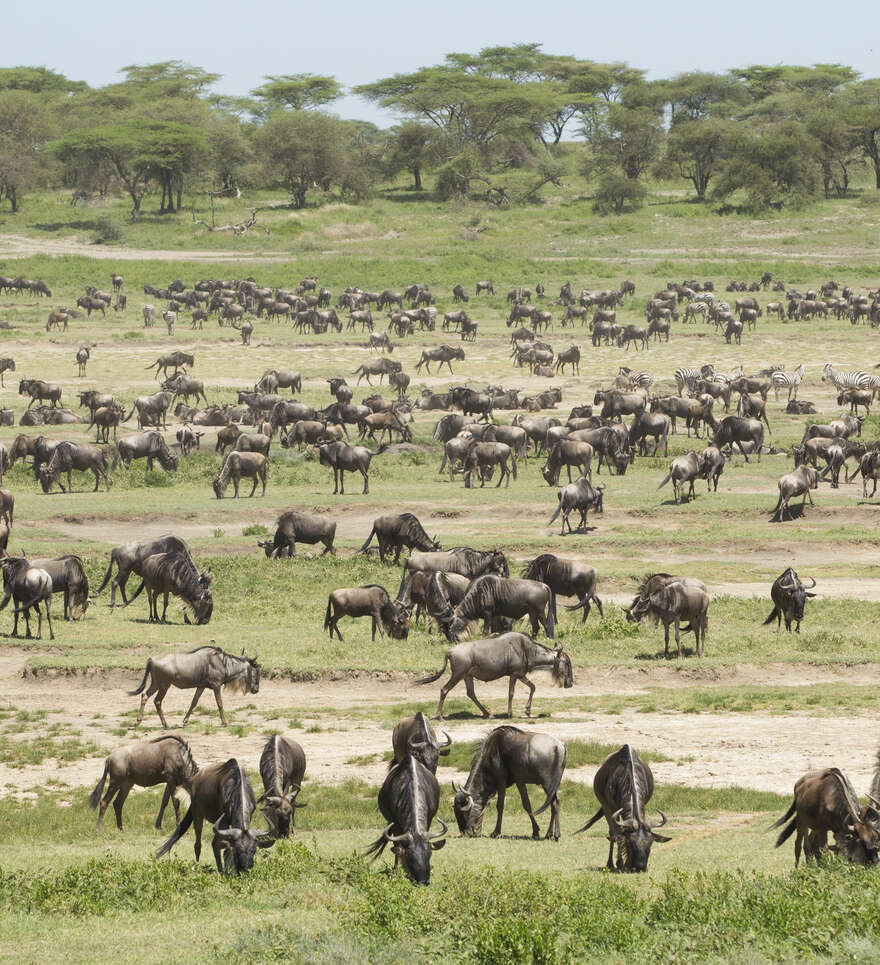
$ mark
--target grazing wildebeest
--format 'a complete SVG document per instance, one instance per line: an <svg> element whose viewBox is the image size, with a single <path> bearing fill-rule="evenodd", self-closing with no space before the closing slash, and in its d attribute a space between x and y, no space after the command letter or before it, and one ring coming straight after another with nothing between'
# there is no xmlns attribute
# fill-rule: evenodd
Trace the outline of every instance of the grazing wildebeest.
<svg viewBox="0 0 880 965"><path fill-rule="evenodd" d="M161 434L155 430L126 436L118 440L116 445L119 457L126 468L130 468L132 461L136 459L145 458L147 470L153 470L153 460L157 459L164 470L169 471L174 471L178 468L179 462L178 457L170 451ZM113 466L115 468L115 458Z"/></svg>
<svg viewBox="0 0 880 965"><path fill-rule="evenodd" d="M771 598L773 602L773 608L763 625L770 625L773 619L777 618L777 631L781 630L781 624L784 616L787 631L791 632L791 621L796 621L795 632L799 633L804 611L805 602L807 597L815 597L816 594L807 590L795 571L790 566L775 580L771 588ZM816 579L812 579L810 590L816 586Z"/></svg>
<svg viewBox="0 0 880 965"><path fill-rule="evenodd" d="M472 580L479 576L489 573L494 573L506 577L510 574L505 555L500 550L481 551L466 547L456 547L446 551L424 551L413 550L404 565L397 599L408 602L408 597L404 591L408 581L415 572L443 572L459 574Z"/></svg>
<svg viewBox="0 0 880 965"><path fill-rule="evenodd" d="M537 637L538 629L542 627L547 637L553 638L555 634L552 605L552 593L545 583L533 580L504 578L496 575L485 575L474 579L464 598L452 611L439 617L438 621L448 640L456 642L471 622L482 619L484 623L484 632L489 632L492 624L498 617L504 617L515 621L527 615L530 620L533 635Z"/></svg>
<svg viewBox="0 0 880 965"><path fill-rule="evenodd" d="M207 407L208 401L205 393L203 380L193 378L183 373L179 373L162 381L162 391L169 391L173 393L172 403L181 397L188 405L190 398L194 398L197 406L200 397Z"/></svg>
<svg viewBox="0 0 880 965"><path fill-rule="evenodd" d="M446 823L438 819L443 831L431 833L429 829L438 809L440 792L438 783L433 773L414 756L407 754L402 761L391 768L379 792L378 801L380 813L389 822L378 839L369 846L365 854L376 857L383 852L387 844L391 843L395 856L395 870L399 861L408 877L417 884L428 885L430 880L430 866L431 852L445 846L444 837L448 829Z"/></svg>
<svg viewBox="0 0 880 965"><path fill-rule="evenodd" d="M267 479L268 461L264 454L257 452L244 452L232 451L227 455L220 473L214 479L212 485L217 498L222 500L230 479L232 480L235 498L239 498L239 486L242 478L251 478L253 482L252 490L249 496L253 497L258 484L262 482L262 490L261 495L265 496Z"/></svg>
<svg viewBox="0 0 880 965"><path fill-rule="evenodd" d="M191 804L184 817L171 836L157 852L156 858L168 853L192 825L195 831L194 853L197 863L200 859L202 824L206 820L212 823L214 832L212 848L219 873L236 874L249 871L253 866L257 848L271 847L277 840L265 831L250 831L250 824L256 805L255 796L244 768L237 760L231 759L223 763L209 765L196 773L191 782Z"/></svg>
<svg viewBox="0 0 880 965"><path fill-rule="evenodd" d="M758 464L761 459L761 450L764 439L764 425L758 420L735 416L727 416L719 423L714 435L713 444L720 449L729 444L732 450L734 445L738 446L747 463L748 455L743 447L743 442L752 442L757 456Z"/></svg>
<svg viewBox="0 0 880 965"><path fill-rule="evenodd" d="M503 480L508 488L511 475L516 479L517 475L516 459L510 447L503 443L497 442L480 442L472 440L464 460L464 478L465 488L471 488L473 476L476 472L480 479L480 487L483 488L487 477L497 464L500 470L499 478L495 488L500 488Z"/></svg>
<svg viewBox="0 0 880 965"><path fill-rule="evenodd" d="M702 581L693 578L676 576L665 573L649 574L642 580L637 589L637 594L628 608L624 608L626 613L628 622L639 622L647 617L651 619L656 627L662 616L655 611L652 601L653 595L671 584L679 583L686 587L695 589L705 593L707 589Z"/></svg>
<svg viewBox="0 0 880 965"><path fill-rule="evenodd" d="M819 474L817 470L803 464L793 471L784 475L778 480L779 498L772 519L782 521L787 511L791 519L789 501L799 495L803 495L801 510L803 515L807 498L814 506L810 490L818 488L819 480Z"/></svg>
<svg viewBox="0 0 880 965"><path fill-rule="evenodd" d="M380 446L375 452L364 446L352 446L340 441L318 445L319 461L321 465L332 467L334 476L334 494L344 494L344 471L359 471L364 479L363 494L369 494L369 468L372 457L385 451L386 445Z"/></svg>
<svg viewBox="0 0 880 965"><path fill-rule="evenodd" d="M306 767L306 759L303 749L299 743L275 733L270 736L261 754L259 768L265 791L256 803L265 802L263 812L274 838L289 838L291 825L295 827L295 809L308 806L297 801Z"/></svg>
<svg viewBox="0 0 880 965"><path fill-rule="evenodd" d="M394 552L394 565L398 564L400 553L403 547L425 551L437 551L441 549L439 542L429 537L416 516L408 513L383 515L375 519L369 535L358 552L366 552L375 534L378 542L380 560L384 562L386 556Z"/></svg>
<svg viewBox="0 0 880 965"><path fill-rule="evenodd" d="M76 555L67 555L56 558L37 558L30 560L30 565L49 573L52 583L52 593L63 593L63 619L68 620L79 620L84 618L89 602L89 585L82 559Z"/></svg>
<svg viewBox="0 0 880 965"><path fill-rule="evenodd" d="M4 609L12 598L14 605L14 625L12 635L18 636L19 613L24 613L26 628L26 638L31 638L30 621L30 610L34 610L38 620L37 639L41 639L42 619L40 604L44 604L50 631L50 639L54 639L50 610L52 598L52 578L45 570L32 566L25 557L3 557L0 561L3 579L3 598L0 602L0 610Z"/></svg>
<svg viewBox="0 0 880 965"><path fill-rule="evenodd" d="M674 500L676 504L680 504L682 500L684 485L689 484L690 488L687 496L688 500L695 495L694 486L695 480L701 476L701 461L699 455L692 450L686 454L673 460L668 474L657 487L658 491L672 479L674 490Z"/></svg>
<svg viewBox="0 0 880 965"><path fill-rule="evenodd" d="M680 626L683 621L687 620L695 636L695 651L697 656L703 656L708 629L708 620L707 613L710 600L705 588L682 582L669 582L650 594L648 616L664 624L665 640L665 657L669 657L669 625L674 624L678 658L682 656L680 636Z"/></svg>
<svg viewBox="0 0 880 965"><path fill-rule="evenodd" d="M401 762L408 755L412 755L432 773L436 773L439 756L445 756L449 754L452 742L448 734L444 733L444 742L440 743L433 728L423 713L419 711L415 715L402 718L395 726L392 733L393 757L388 769Z"/></svg>
<svg viewBox="0 0 880 965"><path fill-rule="evenodd" d="M530 562L523 571L522 578L543 582L550 588L552 595L551 603L553 611L554 624L557 620L556 601L557 595L578 597L579 603L565 607L569 610L583 609L582 622L586 622L593 601L598 608L600 615L604 615L601 601L596 593L597 572L595 567L575 561L559 558L551 554L542 554Z"/></svg>
<svg viewBox="0 0 880 965"><path fill-rule="evenodd" d="M62 492L72 492L71 474L73 470L93 472L95 479L94 493L98 491L99 483L103 479L108 493L110 488L110 480L105 450L95 445L85 445L62 441L57 444L47 465L40 468L39 478L44 493L49 493L53 483L57 481ZM67 491L58 478L62 473L66 473L68 485Z"/></svg>
<svg viewBox="0 0 880 965"><path fill-rule="evenodd" d="M669 841L668 837L656 833L655 828L665 826L666 816L660 810L661 822L646 821L645 808L654 791L654 779L650 768L630 745L625 745L607 757L595 775L593 788L601 806L595 815L576 833L580 833L590 827L604 815L608 825L610 845L607 866L610 872L646 872L652 844L656 841L661 843ZM617 846L617 861L613 861L615 845Z"/></svg>
<svg viewBox="0 0 880 965"><path fill-rule="evenodd" d="M13 519L15 498L11 491L4 489L0 489L0 516L7 524L11 526Z"/></svg>
<svg viewBox="0 0 880 965"><path fill-rule="evenodd" d="M421 605L426 613L440 628L440 619L448 615L463 599L472 581L467 577L455 573L419 571L413 574L405 591L405 596L411 601L417 603L417 615Z"/></svg>
<svg viewBox="0 0 880 965"><path fill-rule="evenodd" d="M155 362L145 368L149 369L156 368L155 377L158 379L161 370L163 377L167 377L167 368L173 368L172 376L177 374L178 369L185 369L188 365L191 369L194 365L194 355L178 351L174 351L160 356Z"/></svg>
<svg viewBox="0 0 880 965"><path fill-rule="evenodd" d="M524 809L531 822L533 839L538 839L541 833L535 817L550 806L551 815L545 838L558 841L560 836L560 807L559 792L567 760L566 748L557 738L538 732L527 733L510 725L503 725L490 732L473 758L468 778L463 786L455 787L454 811L461 834L475 837L481 833L484 811L490 800L497 794L497 818L495 827L490 836L495 839L501 832L506 789L516 784ZM527 783L541 785L546 797L545 803L533 812L526 787Z"/></svg>
<svg viewBox="0 0 880 965"><path fill-rule="evenodd" d="M334 553L333 543L336 530L336 521L323 516L293 511L289 511L282 514L276 522L276 530L272 540L258 541L257 545L264 549L267 557L274 558L285 556L289 558L296 555L295 542L310 544L322 543L324 547L323 553Z"/></svg>
<svg viewBox="0 0 880 965"><path fill-rule="evenodd" d="M191 794L191 782L198 769L187 742L177 735L164 735L117 749L106 758L103 773L89 800L90 808L99 810L96 831L100 830L105 811L112 801L118 829L123 831L122 816L123 807L132 786L150 787L164 783L165 789L155 824L156 829L161 829L164 812L169 802L173 804L176 823L180 821L179 806L175 793L179 786ZM103 788L109 777L109 784L102 800Z"/></svg>
<svg viewBox="0 0 880 965"><path fill-rule="evenodd" d="M31 408L35 401L50 401L53 408L60 405L62 391L59 385L35 379L22 379L19 384L18 395L28 395L30 399L27 408Z"/></svg>
<svg viewBox="0 0 880 965"><path fill-rule="evenodd" d="M117 574L111 584L111 610L115 605L115 595L118 587L124 603L128 603L125 592L126 583L132 572L139 576L142 574L142 567L145 560L155 554L176 551L189 555L189 549L185 540L172 535L165 535L155 539L125 543L117 546L112 550L109 564L103 580L95 595L100 594L110 580L114 564L117 566Z"/></svg>
<svg viewBox="0 0 880 965"><path fill-rule="evenodd" d="M582 476L591 480L591 466L594 450L591 443L564 438L559 440L550 448L545 465L541 471L546 482L552 486L558 485L562 466L566 466L567 470L569 483L572 483L571 472L572 466L580 470Z"/></svg>
<svg viewBox="0 0 880 965"><path fill-rule="evenodd" d="M648 436L652 436L656 439L652 455L657 457L660 441L664 443L664 456L668 455L668 435L670 427L670 419L661 412L643 412L636 415L630 427L628 441L630 448L638 445L639 455L648 455L647 442Z"/></svg>
<svg viewBox="0 0 880 965"><path fill-rule="evenodd" d="M441 689L436 719L442 719L442 708L448 693L464 679L467 695L476 705L484 717L488 718L490 713L475 696L473 680L492 681L506 676L510 677L507 715L511 718L514 692L517 680L523 682L530 690L525 710L526 717L531 717L531 706L535 688L526 675L534 670L549 670L556 685L570 688L573 683L571 660L562 648L552 649L537 643L525 634L511 631L492 638L477 640L458 644L446 653L443 666L436 674L417 680L418 685L436 682L450 665L450 678Z"/></svg>
<svg viewBox="0 0 880 965"><path fill-rule="evenodd" d="M174 595L182 599L186 607L193 610L196 625L204 625L210 622L213 609L213 599L210 587L212 576L210 571L200 572L194 563L189 552L173 551L152 554L144 560L141 567L142 584L125 605L129 606L146 586L149 608L149 622L166 622L166 618L169 595ZM158 612L158 599L160 592L163 596L163 611L160 619ZM185 608L183 617L186 623L190 622Z"/></svg>
<svg viewBox="0 0 880 965"><path fill-rule="evenodd" d="M565 535L565 527L568 526L569 532L574 532L571 526L570 519L571 513L576 510L580 512L581 518L578 530L582 530L586 528L588 510L592 509L596 512L603 513L603 497L604 487L593 487L587 477L581 476L576 481L565 486L558 493L558 504L556 510L547 525L552 525L556 518L562 513L562 524L561 535Z"/></svg>
<svg viewBox="0 0 880 965"><path fill-rule="evenodd" d="M874 807L861 808L857 795L845 775L837 767L809 772L799 778L794 787L794 800L787 812L767 830L776 829L791 820L778 836L775 847L781 846L796 829L795 863L798 867L802 845L807 862L817 859L826 846L828 831L834 833L837 850L843 853L849 862L870 866L878 864L878 838L880 834L880 815Z"/></svg>
<svg viewBox="0 0 880 965"><path fill-rule="evenodd" d="M194 697L182 723L186 724L205 689L210 689L214 694L223 727L227 725L221 694L221 687L228 687L231 693L254 694L259 692L261 671L256 655L252 658L230 654L215 646L202 646L189 652L148 659L142 681L138 688L128 693L131 697L142 693L137 722L142 723L146 701L155 693L154 703L163 727L169 728L161 705L170 686L182 689L195 689Z"/></svg>
<svg viewBox="0 0 880 965"><path fill-rule="evenodd" d="M332 641L334 630L339 640L344 640L338 628L338 621L341 616L361 617L370 615L372 622L371 640L375 640L377 626L380 634L384 638L386 626L393 639L406 639L409 631L409 606L397 601L392 602L387 592L383 587L373 584L368 584L360 587L336 589L329 595L323 628L328 631Z"/></svg>

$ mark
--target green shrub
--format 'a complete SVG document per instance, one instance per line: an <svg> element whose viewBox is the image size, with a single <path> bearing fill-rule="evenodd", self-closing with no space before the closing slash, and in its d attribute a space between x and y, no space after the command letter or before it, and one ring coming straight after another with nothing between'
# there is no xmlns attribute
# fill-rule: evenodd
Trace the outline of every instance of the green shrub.
<svg viewBox="0 0 880 965"><path fill-rule="evenodd" d="M123 233L120 225L109 214L103 214L97 218L92 235L92 240L94 244L112 244L121 242L123 239Z"/></svg>
<svg viewBox="0 0 880 965"><path fill-rule="evenodd" d="M605 215L636 211L643 206L646 193L646 188L641 182L631 179L620 173L609 172L600 176L597 188L594 197L593 208L597 213Z"/></svg>

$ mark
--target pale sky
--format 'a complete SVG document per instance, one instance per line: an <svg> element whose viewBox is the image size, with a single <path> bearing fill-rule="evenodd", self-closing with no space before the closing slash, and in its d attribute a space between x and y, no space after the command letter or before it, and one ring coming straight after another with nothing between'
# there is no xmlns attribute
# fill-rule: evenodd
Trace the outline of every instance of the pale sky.
<svg viewBox="0 0 880 965"><path fill-rule="evenodd" d="M266 74L317 73L334 75L348 87L441 62L446 52L475 52L486 46L540 41L545 52L601 61L627 61L657 79L693 69L719 71L749 64L843 63L867 76L880 76L875 44L880 26L880 5L874 0L844 0L821 4L807 0L746 0L720 5L707 0L681 0L586 3L575 0L541 0L528 4L491 0L443 0L427 4L412 0L339 0L335 2L259 0L235 3L230 0L152 0L134 3L129 0L6 0L0 65L43 65L95 86L117 81L121 65L179 59L224 75L216 89L227 94L247 94ZM384 127L396 119L356 97L346 97L331 108L342 117L368 119Z"/></svg>

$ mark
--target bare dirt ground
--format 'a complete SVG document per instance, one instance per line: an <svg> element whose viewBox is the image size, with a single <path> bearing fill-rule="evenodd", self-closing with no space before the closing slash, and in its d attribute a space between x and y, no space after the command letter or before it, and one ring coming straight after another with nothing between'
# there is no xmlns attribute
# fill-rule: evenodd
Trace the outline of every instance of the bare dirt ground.
<svg viewBox="0 0 880 965"><path fill-rule="evenodd" d="M608 668L592 670L589 680L565 691L554 690L538 675L533 720L518 718L515 724L552 733L560 738L631 744L669 756L673 761L654 765L657 781L712 787L732 784L787 794L803 771L832 763L843 768L860 790L870 783L872 761L864 755L864 741L853 741L853 734L873 733L875 721L860 716L814 717L809 715L636 713L607 714L590 712L590 697L644 693L647 687L683 688L701 684L783 686L856 682L848 671L785 665L760 666L746 664L724 671L678 665L639 669ZM265 680L258 697L226 697L226 709L235 713L235 723L250 725L245 737L205 725L219 724L212 699L202 701L210 716L197 715L186 735L200 763L235 756L255 767L266 735L277 728L302 742L309 761L307 777L329 784L353 778L379 783L386 768L380 756L390 747L390 729L361 715L361 708L417 701L433 708L438 686L418 687L407 678L385 681L363 678L312 683ZM67 725L106 751L127 742L111 732L131 719L122 716L136 708L139 700L125 693L139 682L122 674L75 677L22 677L26 659L19 651L0 649L0 707L49 711L47 722ZM47 760L38 766L10 767L0 762L0 796L27 794L30 789L58 781L77 789L93 786L102 770L102 755L65 764ZM443 723L454 742L480 739L497 722L476 718ZM479 684L478 695L494 711L504 710L507 684ZM178 726L191 695L172 690L164 704L170 724ZM546 716L557 698L583 697L584 710L560 710ZM858 667L859 684L880 683L880 663ZM140 733L145 737L160 733L152 703ZM590 784L595 768L585 767L568 772L570 778ZM40 736L47 723L39 721L19 737ZM513 709L521 714L525 695L520 688ZM283 710L281 717L266 718L274 710ZM241 710L252 702L260 710Z"/></svg>

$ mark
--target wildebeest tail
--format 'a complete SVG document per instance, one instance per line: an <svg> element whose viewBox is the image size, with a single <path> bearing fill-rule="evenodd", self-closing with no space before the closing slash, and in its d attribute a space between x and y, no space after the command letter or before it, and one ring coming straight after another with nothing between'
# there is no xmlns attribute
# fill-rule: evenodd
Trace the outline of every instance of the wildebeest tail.
<svg viewBox="0 0 880 965"><path fill-rule="evenodd" d="M330 627L332 604L332 596L328 596L328 600L323 628L326 630Z"/></svg>
<svg viewBox="0 0 880 965"><path fill-rule="evenodd" d="M388 842L387 838L384 833L366 849L364 853L365 856L370 856L374 859L382 854Z"/></svg>
<svg viewBox="0 0 880 965"><path fill-rule="evenodd" d="M548 638L555 638L555 628L554 617L555 603L553 591L551 590L549 594L547 609L547 615L545 623L545 632Z"/></svg>
<svg viewBox="0 0 880 965"><path fill-rule="evenodd" d="M22 613L28 610L35 605L39 604L43 598L40 594L27 603L20 606L14 609L12 613L17 614Z"/></svg>
<svg viewBox="0 0 880 965"><path fill-rule="evenodd" d="M548 526L553 524L556 519L561 511L562 507L562 501L561 497L558 497L558 504L556 510L548 522Z"/></svg>
<svg viewBox="0 0 880 965"><path fill-rule="evenodd" d="M167 854L186 832L193 822L192 807L190 807L181 821L172 834L161 847L155 856L157 859L165 854Z"/></svg>
<svg viewBox="0 0 880 965"><path fill-rule="evenodd" d="M105 763L102 775L98 783L89 798L89 804L92 810L97 809L101 798L109 770L109 758Z"/></svg>
<svg viewBox="0 0 880 965"><path fill-rule="evenodd" d="M657 488L658 490L664 486L670 481L671 477L671 471L662 481L658 486Z"/></svg>
<svg viewBox="0 0 880 965"><path fill-rule="evenodd" d="M111 575L114 563L113 555L111 554L110 562L101 584L95 592L96 596L102 592L110 580Z"/></svg>
<svg viewBox="0 0 880 965"><path fill-rule="evenodd" d="M604 812L601 807L588 822L572 834L579 834L588 829L594 824L602 817Z"/></svg>
<svg viewBox="0 0 880 965"><path fill-rule="evenodd" d="M796 808L796 800L793 800L792 804L784 815L766 829L769 831L781 826L795 814ZM789 825L785 827L778 837L775 846L778 847L784 843L793 832L796 826L796 819L791 821Z"/></svg>
<svg viewBox="0 0 880 965"><path fill-rule="evenodd" d="M776 618L777 614L777 608L775 605L766 619L762 624L764 626L769 625Z"/></svg>
<svg viewBox="0 0 880 965"><path fill-rule="evenodd" d="M134 414L137 407L135 403L130 411L127 416L121 420L122 423L129 421Z"/></svg>
<svg viewBox="0 0 880 965"><path fill-rule="evenodd" d="M547 797L543 805L532 813L535 815L542 813L553 801L556 797L560 788L567 760L567 751L563 745L561 753L561 761L558 749L554 754L554 767L556 771L555 779L547 793Z"/></svg>
<svg viewBox="0 0 880 965"><path fill-rule="evenodd" d="M438 680L442 676L446 669L449 659L449 654L447 653L444 658L444 663L439 671L435 674L424 678L418 679L414 682L419 685L432 683Z"/></svg>
<svg viewBox="0 0 880 965"><path fill-rule="evenodd" d="M138 596L144 588L145 584L143 578L138 588L135 592L128 600L125 604L126 607L132 603Z"/></svg>
<svg viewBox="0 0 880 965"><path fill-rule="evenodd" d="M141 683L138 688L132 691L128 692L129 696L139 695L144 689L146 685L148 677L151 675L151 659L148 659L145 669L145 672Z"/></svg>
<svg viewBox="0 0 880 965"><path fill-rule="evenodd" d="M358 551L360 553L365 552L369 546L375 533L375 524L370 532L370 533L364 544L362 545Z"/></svg>

